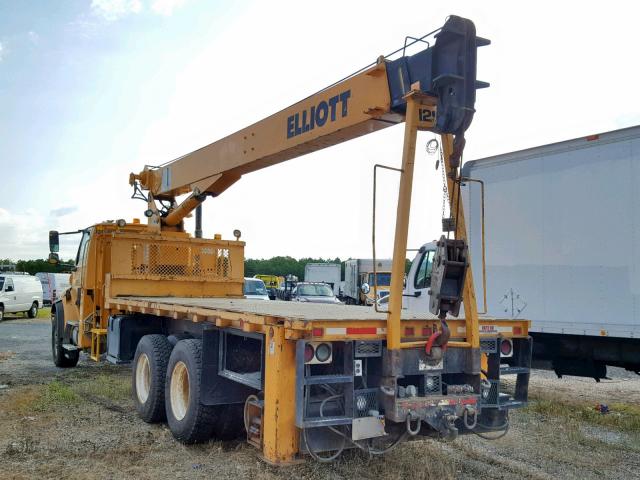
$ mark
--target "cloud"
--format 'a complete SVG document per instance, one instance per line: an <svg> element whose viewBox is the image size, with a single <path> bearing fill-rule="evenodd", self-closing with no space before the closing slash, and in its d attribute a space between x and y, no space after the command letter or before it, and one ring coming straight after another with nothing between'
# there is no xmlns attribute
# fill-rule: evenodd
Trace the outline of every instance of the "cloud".
<svg viewBox="0 0 640 480"><path fill-rule="evenodd" d="M27 33L29 39L33 45L38 45L40 41L40 36L34 31L29 31L28 34Z"/></svg>
<svg viewBox="0 0 640 480"><path fill-rule="evenodd" d="M78 208L77 206L70 206L66 207L61 207L50 211L50 215L57 217L61 217L75 212L79 209Z"/></svg>
<svg viewBox="0 0 640 480"><path fill-rule="evenodd" d="M4 48L2 43L0 43L0 62L2 61L4 52Z"/></svg>
<svg viewBox="0 0 640 480"><path fill-rule="evenodd" d="M148 3L141 0L92 0L91 5L91 10L93 15L110 22L134 14L138 14L150 6L151 13L163 16L171 16L175 10L183 6L187 0L152 0Z"/></svg>
<svg viewBox="0 0 640 480"><path fill-rule="evenodd" d="M34 209L29 209L17 212L0 207L0 258L8 258L14 260L27 259L46 258L49 252L48 237L50 229L64 231L77 229L73 225L77 223L73 216L64 218L68 224L61 225L55 217L46 215ZM60 255L63 259L73 258L77 251L79 238L77 234L61 236Z"/></svg>
<svg viewBox="0 0 640 480"><path fill-rule="evenodd" d="M93 14L102 18L108 21L114 21L122 17L132 14L137 14L141 12L143 7L141 0L92 0L91 7Z"/></svg>
<svg viewBox="0 0 640 480"><path fill-rule="evenodd" d="M186 2L186 0L155 0L151 6L152 11L157 14L165 16L171 16L175 10L183 6Z"/></svg>
<svg viewBox="0 0 640 480"><path fill-rule="evenodd" d="M21 214L15 214L5 209L0 208L0 258L10 258L14 260L26 258L41 258L47 254L48 250L48 230L44 218L32 209Z"/></svg>

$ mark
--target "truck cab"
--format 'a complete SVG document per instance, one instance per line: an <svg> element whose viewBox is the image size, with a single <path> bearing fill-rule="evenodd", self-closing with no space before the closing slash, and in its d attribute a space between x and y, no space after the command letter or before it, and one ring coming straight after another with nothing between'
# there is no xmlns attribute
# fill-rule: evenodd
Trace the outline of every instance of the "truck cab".
<svg viewBox="0 0 640 480"><path fill-rule="evenodd" d="M431 274L433 266L433 262L436 251L436 242L430 242L423 245L412 262L410 270L407 276L405 289L403 297L403 307L413 311L428 311L429 307L429 296L428 292L431 282Z"/></svg>
<svg viewBox="0 0 640 480"><path fill-rule="evenodd" d="M429 311L429 290L431 283L431 276L436 249L436 242L434 241L422 245L411 264L411 266L406 278L406 284L403 292L402 309L414 312L425 312ZM389 296L381 296L377 298L377 303L379 308L386 308L388 305Z"/></svg>

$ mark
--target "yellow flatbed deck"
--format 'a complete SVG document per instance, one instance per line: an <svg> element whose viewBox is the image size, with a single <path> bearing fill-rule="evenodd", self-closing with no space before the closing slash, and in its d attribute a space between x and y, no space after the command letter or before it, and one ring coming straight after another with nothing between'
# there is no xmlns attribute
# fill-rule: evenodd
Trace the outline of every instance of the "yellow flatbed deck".
<svg viewBox="0 0 640 480"><path fill-rule="evenodd" d="M374 307L279 301L267 301L239 298L155 297L131 296L123 296L107 299L107 306L125 313L142 313L190 320L196 322L210 322L220 327L233 327L248 331L263 331L270 325L283 325L289 329L288 338L300 338L311 335L314 328L325 328L322 338L346 336L339 330L351 326L358 328L376 328L375 333L371 330L363 330L348 336L361 336L365 338L385 338L387 316L386 312L376 312ZM500 333L506 336L519 336L528 334L528 322L524 320L501 319L485 316L479 316L481 334L492 335ZM403 325L413 332L410 336L422 337L422 328L431 328L434 332L438 327L440 319L428 312L414 313L403 310L402 317ZM466 332L464 318L447 319L454 338L464 338Z"/></svg>

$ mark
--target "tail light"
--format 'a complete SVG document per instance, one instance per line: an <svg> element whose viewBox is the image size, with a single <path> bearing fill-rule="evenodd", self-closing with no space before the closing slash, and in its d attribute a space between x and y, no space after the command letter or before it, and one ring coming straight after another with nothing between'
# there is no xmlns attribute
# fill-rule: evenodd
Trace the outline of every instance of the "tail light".
<svg viewBox="0 0 640 480"><path fill-rule="evenodd" d="M305 346L305 353L304 358L305 364L327 364L332 362L332 348L331 343L325 342L308 342Z"/></svg>
<svg viewBox="0 0 640 480"><path fill-rule="evenodd" d="M315 349L313 345L309 343L308 342L305 346L304 360L306 364L307 363L311 362L314 358L315 354Z"/></svg>
<svg viewBox="0 0 640 480"><path fill-rule="evenodd" d="M504 358L511 357L512 357L513 353L513 343L511 339L505 339L507 338L500 340L500 356Z"/></svg>

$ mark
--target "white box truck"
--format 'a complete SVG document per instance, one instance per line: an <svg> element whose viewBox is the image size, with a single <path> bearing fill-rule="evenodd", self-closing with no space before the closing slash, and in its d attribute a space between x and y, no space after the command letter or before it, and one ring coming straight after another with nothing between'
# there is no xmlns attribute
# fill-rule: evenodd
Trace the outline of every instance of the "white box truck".
<svg viewBox="0 0 640 480"><path fill-rule="evenodd" d="M42 284L43 298L43 303L46 305L50 305L61 297L61 296L70 285L70 273L59 273L39 272L35 274Z"/></svg>
<svg viewBox="0 0 640 480"><path fill-rule="evenodd" d="M558 375L579 375L599 379L606 376L606 366L618 366L640 373L640 126L638 126L467 162L462 171L463 176L482 181L484 186L485 243L488 314L500 317L532 319L533 359L539 365L553 368ZM482 184L468 180L463 190L471 255L479 309L483 309L482 274Z"/></svg>
<svg viewBox="0 0 640 480"><path fill-rule="evenodd" d="M333 263L309 263L305 265L304 282L321 282L330 285L333 291L334 295L338 296L340 292L341 272L341 265Z"/></svg>
<svg viewBox="0 0 640 480"><path fill-rule="evenodd" d="M389 294L391 279L392 259L376 259L377 291L374 285L376 284L374 277L374 263L372 259L350 259L345 262L345 274L344 285L342 295L343 299L347 304L362 305L373 305L374 302Z"/></svg>

